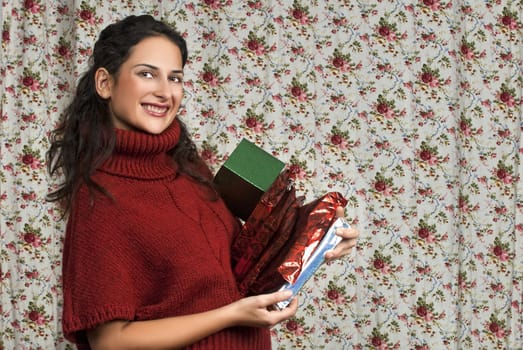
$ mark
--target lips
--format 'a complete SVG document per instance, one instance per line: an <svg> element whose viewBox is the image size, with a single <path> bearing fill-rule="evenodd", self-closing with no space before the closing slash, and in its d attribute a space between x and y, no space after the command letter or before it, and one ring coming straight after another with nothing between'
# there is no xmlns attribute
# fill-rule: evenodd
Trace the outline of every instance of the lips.
<svg viewBox="0 0 523 350"><path fill-rule="evenodd" d="M142 104L143 108L150 113L157 116L164 116L167 112L169 109L169 108L164 106L160 106L148 104Z"/></svg>

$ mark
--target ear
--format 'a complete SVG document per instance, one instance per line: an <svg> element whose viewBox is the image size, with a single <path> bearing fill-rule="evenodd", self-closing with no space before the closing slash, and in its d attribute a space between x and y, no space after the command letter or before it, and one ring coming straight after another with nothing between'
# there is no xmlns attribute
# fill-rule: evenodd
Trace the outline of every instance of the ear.
<svg viewBox="0 0 523 350"><path fill-rule="evenodd" d="M98 69L95 73L95 84L96 90L99 96L104 99L107 99L111 97L113 83L113 79L110 73L103 67Z"/></svg>

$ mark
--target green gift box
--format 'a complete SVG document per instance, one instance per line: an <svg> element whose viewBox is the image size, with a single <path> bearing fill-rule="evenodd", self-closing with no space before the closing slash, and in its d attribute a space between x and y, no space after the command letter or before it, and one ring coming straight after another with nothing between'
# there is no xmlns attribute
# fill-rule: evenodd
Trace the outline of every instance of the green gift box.
<svg viewBox="0 0 523 350"><path fill-rule="evenodd" d="M253 143L243 138L226 161L221 167L216 174L213 181L217 190L226 204L233 214L245 221L249 216L259 201L261 197L274 181L283 169L285 164Z"/></svg>

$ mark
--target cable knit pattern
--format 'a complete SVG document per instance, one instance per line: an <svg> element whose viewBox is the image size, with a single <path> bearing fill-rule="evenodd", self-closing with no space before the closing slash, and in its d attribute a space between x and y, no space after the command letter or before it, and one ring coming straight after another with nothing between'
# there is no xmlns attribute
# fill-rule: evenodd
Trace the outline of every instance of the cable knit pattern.
<svg viewBox="0 0 523 350"><path fill-rule="evenodd" d="M183 174L178 174L176 164L166 153L178 143L180 128L176 122L161 135L151 135L134 131L116 130L117 143L113 157L99 169L93 178L111 193L113 199L97 193L91 199L86 188L80 190L68 221L64 250L63 273L64 302L63 327L66 337L78 344L78 349L89 349L84 331L111 320L147 320L196 313L222 306L240 298L230 264L230 247L232 236L238 229L238 223L221 201L210 201L204 188ZM266 350L271 348L269 331L257 328L229 328L192 345L188 349Z"/></svg>

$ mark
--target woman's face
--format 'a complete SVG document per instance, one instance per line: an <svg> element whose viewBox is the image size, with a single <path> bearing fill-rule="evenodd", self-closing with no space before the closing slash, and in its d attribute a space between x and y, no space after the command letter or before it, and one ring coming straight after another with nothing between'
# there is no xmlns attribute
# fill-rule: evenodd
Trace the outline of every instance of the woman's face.
<svg viewBox="0 0 523 350"><path fill-rule="evenodd" d="M162 36L155 36L144 39L132 48L130 56L121 66L116 78L108 75L104 78L106 71L102 68L97 71L97 89L100 96L109 100L109 106L114 127L127 130L139 130L153 134L158 134L166 130L176 117L183 95L183 75L182 56L179 48L167 38Z"/></svg>

